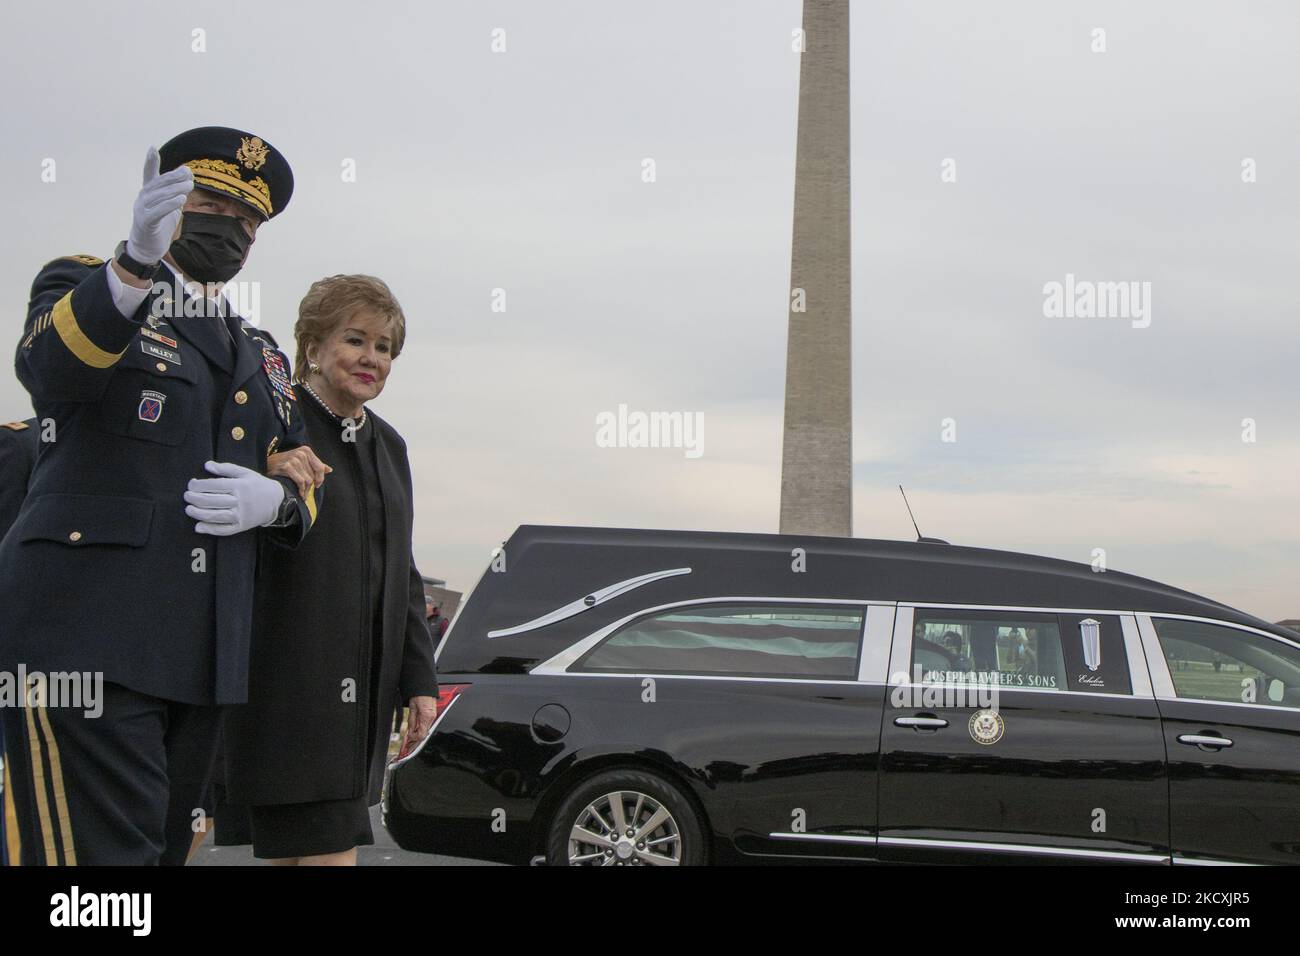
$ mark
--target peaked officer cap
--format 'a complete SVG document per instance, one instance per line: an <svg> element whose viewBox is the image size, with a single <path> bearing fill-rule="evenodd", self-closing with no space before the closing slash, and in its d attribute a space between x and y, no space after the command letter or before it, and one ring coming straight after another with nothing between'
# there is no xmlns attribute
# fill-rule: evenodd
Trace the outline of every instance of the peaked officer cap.
<svg viewBox="0 0 1300 956"><path fill-rule="evenodd" d="M192 129L179 134L160 147L160 172L166 172L185 164L193 170L195 186L228 195L254 209L264 221L275 216L287 206L293 191L293 177L289 164L278 150L256 135L233 128L211 126Z"/></svg>

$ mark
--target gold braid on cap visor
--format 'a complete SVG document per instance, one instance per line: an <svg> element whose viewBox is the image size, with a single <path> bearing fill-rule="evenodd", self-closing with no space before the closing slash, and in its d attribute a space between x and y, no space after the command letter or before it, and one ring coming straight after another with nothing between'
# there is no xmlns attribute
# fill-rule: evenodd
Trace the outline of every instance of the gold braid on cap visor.
<svg viewBox="0 0 1300 956"><path fill-rule="evenodd" d="M269 186L260 176L246 182L240 177L238 167L232 163L215 159L197 159L185 163L194 173L196 186L212 189L234 195L250 203L269 219L272 214L271 196Z"/></svg>

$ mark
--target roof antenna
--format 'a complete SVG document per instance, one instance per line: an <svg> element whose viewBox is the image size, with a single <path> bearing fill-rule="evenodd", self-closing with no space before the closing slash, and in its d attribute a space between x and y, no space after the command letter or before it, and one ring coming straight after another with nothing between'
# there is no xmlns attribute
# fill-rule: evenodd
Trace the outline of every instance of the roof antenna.
<svg viewBox="0 0 1300 956"><path fill-rule="evenodd" d="M947 544L948 542L941 539L924 537L920 531L902 485L898 486L903 498L917 535L917 543L926 543Z"/></svg>

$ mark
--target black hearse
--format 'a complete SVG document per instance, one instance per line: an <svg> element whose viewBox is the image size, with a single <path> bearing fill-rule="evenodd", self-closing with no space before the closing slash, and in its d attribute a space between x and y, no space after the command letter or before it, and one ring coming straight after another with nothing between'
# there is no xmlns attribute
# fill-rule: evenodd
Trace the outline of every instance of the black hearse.
<svg viewBox="0 0 1300 956"><path fill-rule="evenodd" d="M1300 860L1300 641L1288 631L1211 600L1138 577L1044 557L931 543L747 534L525 526L515 532L480 580L439 648L440 699L437 723L422 749L394 761L385 794L385 825L403 848L515 863L544 858L552 864L657 865L812 860L939 862L1295 863Z"/></svg>

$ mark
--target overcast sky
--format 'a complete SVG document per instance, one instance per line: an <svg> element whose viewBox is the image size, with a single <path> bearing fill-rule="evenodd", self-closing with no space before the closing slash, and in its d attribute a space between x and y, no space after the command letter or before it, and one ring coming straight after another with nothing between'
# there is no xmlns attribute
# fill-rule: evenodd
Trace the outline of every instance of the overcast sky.
<svg viewBox="0 0 1300 956"><path fill-rule="evenodd" d="M798 0L273 3L133 2L11 6L0 41L6 148L0 152L0 294L18 342L31 278L48 258L79 252L107 257L127 231L145 149L192 125L236 125L264 136L287 155L297 182L289 209L262 230L243 279L261 282L261 320L290 352L297 303L313 279L339 272L371 272L390 283L408 315L408 342L375 409L408 439L417 489L415 554L422 571L467 591L501 541L521 522L775 532L777 528L798 73L790 36L801 20ZM855 534L865 537L914 537L895 485L905 483L925 535L1086 561L1104 547L1108 565L1189 588L1271 619L1300 616L1300 360L1296 287L1300 200L1300 10L1288 2L853 2L852 43ZM619 408L703 414L703 456L677 449L597 447L596 416ZM1078 280L1151 282L1150 327L1121 318L1045 318L1043 285ZM30 416L30 400L9 369L0 378L0 420ZM956 442L941 441L943 419L955 419ZM57 181L42 183L42 161L53 158ZM506 312L493 312L493 289L505 289ZM504 30L506 52L492 52L493 29ZM955 159L956 183L940 179L947 158ZM1256 442L1242 442L1245 418L1255 420ZM656 181L642 181L644 159L654 159Z"/></svg>

